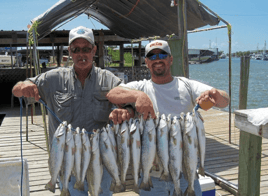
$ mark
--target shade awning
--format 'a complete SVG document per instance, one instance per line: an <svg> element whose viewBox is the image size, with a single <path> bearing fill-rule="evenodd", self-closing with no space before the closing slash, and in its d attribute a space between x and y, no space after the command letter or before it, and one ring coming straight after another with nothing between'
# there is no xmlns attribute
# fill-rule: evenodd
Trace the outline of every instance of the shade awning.
<svg viewBox="0 0 268 196"><path fill-rule="evenodd" d="M32 20L32 22L37 21L41 22L38 26L37 31L39 34L39 38L47 35L56 27L60 24L73 17L84 13L92 17L110 29L116 34L122 37L133 39L144 37L172 35L173 33L178 34L178 28L177 7L170 7L171 0L71 0L61 0L44 13ZM187 30L191 30L208 25L216 25L219 23L219 19L213 16L209 13L195 0L185 0L187 5L186 7L187 13Z"/></svg>

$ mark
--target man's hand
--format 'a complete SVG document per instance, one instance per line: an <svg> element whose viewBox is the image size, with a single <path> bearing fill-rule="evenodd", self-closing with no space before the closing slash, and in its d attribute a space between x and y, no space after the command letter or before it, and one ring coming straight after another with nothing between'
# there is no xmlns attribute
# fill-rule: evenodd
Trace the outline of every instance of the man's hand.
<svg viewBox="0 0 268 196"><path fill-rule="evenodd" d="M34 97L36 101L39 101L40 97L41 98L39 94L37 86L33 83L29 81L24 81L26 82L19 82L13 87L12 92L14 96L19 97L23 97L21 96L28 97Z"/></svg>
<svg viewBox="0 0 268 196"><path fill-rule="evenodd" d="M210 90L208 90L202 93L196 100L196 101L200 106L203 110L207 111L208 110L212 107L214 106L218 107L223 108L227 106L229 102L229 97L225 91L218 90L218 89L213 88Z"/></svg>
<svg viewBox="0 0 268 196"><path fill-rule="evenodd" d="M129 109L133 111L131 112L130 113L128 109L115 109L110 113L109 118L109 119L113 121L114 125L115 124L119 123L120 124L124 121L134 117L134 111L131 109Z"/></svg>
<svg viewBox="0 0 268 196"><path fill-rule="evenodd" d="M138 112L142 115L143 115L144 120L146 120L148 118L150 113L152 118L156 118L154 111L153 104L151 100L148 95L142 92L143 93L140 93L137 97L135 104L136 110Z"/></svg>
<svg viewBox="0 0 268 196"><path fill-rule="evenodd" d="M154 111L153 104L148 95L142 91L130 89L125 87L120 87L120 86L112 89L106 96L109 101L114 104L121 105L123 105L127 103L135 103L135 107L136 111L140 113L142 115L143 113L143 118L146 120L149 116L150 113L151 115L151 117L154 118L156 117Z"/></svg>

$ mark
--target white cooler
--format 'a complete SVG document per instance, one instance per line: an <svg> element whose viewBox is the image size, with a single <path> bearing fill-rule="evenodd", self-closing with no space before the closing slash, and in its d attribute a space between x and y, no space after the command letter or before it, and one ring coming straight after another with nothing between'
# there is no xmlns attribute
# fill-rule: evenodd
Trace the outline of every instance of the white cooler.
<svg viewBox="0 0 268 196"><path fill-rule="evenodd" d="M204 177L200 175L199 176L199 181L201 188L202 192L202 196L215 196L215 192L216 193L214 180L210 177L206 176Z"/></svg>
<svg viewBox="0 0 268 196"><path fill-rule="evenodd" d="M21 182L21 175L22 163L20 158L12 158L7 159L0 159L0 172L1 176L0 181L0 195L11 196L16 196L20 195L24 196L28 196L30 195L29 190L29 180L28 167L27 160L23 158L23 177L22 194L20 194L21 188L20 190Z"/></svg>

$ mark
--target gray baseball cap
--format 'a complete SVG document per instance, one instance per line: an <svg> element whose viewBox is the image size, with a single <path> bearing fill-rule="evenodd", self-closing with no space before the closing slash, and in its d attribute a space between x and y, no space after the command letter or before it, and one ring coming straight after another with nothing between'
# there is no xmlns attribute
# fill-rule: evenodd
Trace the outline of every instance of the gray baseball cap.
<svg viewBox="0 0 268 196"><path fill-rule="evenodd" d="M170 55L171 55L171 51L167 41L161 40L156 40L146 45L145 52L145 58L149 52L155 49L160 49L164 51Z"/></svg>
<svg viewBox="0 0 268 196"><path fill-rule="evenodd" d="M80 38L82 38L87 40L88 41L93 45L94 45L94 37L92 29L87 28L82 26L79 26L79 27L72 29L69 34L69 46L75 39Z"/></svg>

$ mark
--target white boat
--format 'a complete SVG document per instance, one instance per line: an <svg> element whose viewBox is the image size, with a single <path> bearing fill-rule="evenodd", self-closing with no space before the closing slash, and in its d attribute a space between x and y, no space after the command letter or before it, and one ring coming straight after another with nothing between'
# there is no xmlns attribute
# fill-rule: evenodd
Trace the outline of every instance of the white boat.
<svg viewBox="0 0 268 196"><path fill-rule="evenodd" d="M255 57L256 60L262 60L263 55L261 54L256 54Z"/></svg>
<svg viewBox="0 0 268 196"><path fill-rule="evenodd" d="M0 66L11 66L12 64L11 59L11 55L8 55L7 53L4 55L0 55ZM16 56L12 56L13 66L16 62Z"/></svg>

